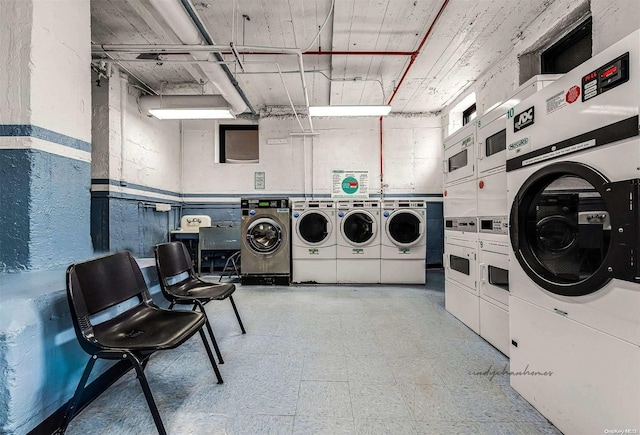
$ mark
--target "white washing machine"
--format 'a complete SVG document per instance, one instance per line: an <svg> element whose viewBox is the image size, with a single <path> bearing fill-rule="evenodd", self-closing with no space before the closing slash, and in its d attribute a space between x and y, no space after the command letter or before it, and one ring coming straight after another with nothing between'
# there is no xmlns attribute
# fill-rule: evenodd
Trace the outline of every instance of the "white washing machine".
<svg viewBox="0 0 640 435"><path fill-rule="evenodd" d="M477 176L476 155L476 122L470 122L444 140L444 176L443 209L445 217L466 217L477 216L477 203L476 180Z"/></svg>
<svg viewBox="0 0 640 435"><path fill-rule="evenodd" d="M381 231L380 220L380 202L376 200L346 200L337 202L337 222L339 230L337 237L337 283L380 283L380 235Z"/></svg>
<svg viewBox="0 0 640 435"><path fill-rule="evenodd" d="M509 334L509 309L508 305L509 293L509 265L508 254L510 247L508 236L508 221L507 216L501 217L479 217L478 254L479 319L479 330L482 337L507 356L509 356L510 339Z"/></svg>
<svg viewBox="0 0 640 435"><path fill-rule="evenodd" d="M484 114L477 121L477 146L476 150L478 174L478 179L476 184L478 216L508 216L506 173L505 169L506 159L506 133L507 119L509 115L513 116L510 110L524 99L532 95L557 80L563 75L536 75L519 87L512 96L498 106Z"/></svg>
<svg viewBox="0 0 640 435"><path fill-rule="evenodd" d="M479 333L479 298L477 286L477 255L478 239L476 221L476 217L466 218L445 218L444 255L445 277L445 308L476 333Z"/></svg>
<svg viewBox="0 0 640 435"><path fill-rule="evenodd" d="M292 281L296 283L320 283L333 284L337 283L336 268L336 232L337 234L335 203L331 200L302 200L293 202L292 209Z"/></svg>
<svg viewBox="0 0 640 435"><path fill-rule="evenodd" d="M421 200L408 200L396 199L383 201L382 219L381 244L381 271L380 282L388 284L425 284L426 240L426 203Z"/></svg>
<svg viewBox="0 0 640 435"><path fill-rule="evenodd" d="M565 434L603 433L611 429L640 429L640 275L638 259L639 245L640 162L639 113L640 91L640 31L636 31L516 106L507 130L507 179L510 208L510 329L511 385Z"/></svg>

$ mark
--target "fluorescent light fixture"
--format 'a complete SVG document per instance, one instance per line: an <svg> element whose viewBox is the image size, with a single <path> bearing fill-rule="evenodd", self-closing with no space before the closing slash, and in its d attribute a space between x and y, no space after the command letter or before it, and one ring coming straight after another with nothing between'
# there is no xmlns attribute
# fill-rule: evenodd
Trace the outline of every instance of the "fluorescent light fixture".
<svg viewBox="0 0 640 435"><path fill-rule="evenodd" d="M310 116L342 117L382 116L384 116L389 114L391 110L391 105L351 105L353 106L345 105L336 105L334 106L313 106L309 107L309 112Z"/></svg>
<svg viewBox="0 0 640 435"><path fill-rule="evenodd" d="M162 120L169 119L232 119L236 117L231 113L229 109L217 108L181 108L177 109L161 108L154 109L149 109L149 113L157 118Z"/></svg>

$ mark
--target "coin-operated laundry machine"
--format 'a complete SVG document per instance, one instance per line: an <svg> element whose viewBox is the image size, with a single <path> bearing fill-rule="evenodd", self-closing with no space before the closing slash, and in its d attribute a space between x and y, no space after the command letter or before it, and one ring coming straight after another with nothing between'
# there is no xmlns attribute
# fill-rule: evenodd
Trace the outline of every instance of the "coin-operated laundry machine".
<svg viewBox="0 0 640 435"><path fill-rule="evenodd" d="M469 122L451 135L444 139L444 177L443 208L445 217L462 217L477 216L477 194L475 185L477 176L476 153L476 143L477 131L475 122Z"/></svg>
<svg viewBox="0 0 640 435"><path fill-rule="evenodd" d="M605 433L613 429L640 428L640 293L639 270L640 138L639 134L640 74L640 31L636 31L569 72L560 79L517 105L507 128L507 180L510 209L509 297L511 386L565 434Z"/></svg>
<svg viewBox="0 0 640 435"><path fill-rule="evenodd" d="M301 283L322 283L333 284L337 283L336 268L336 236L337 232L335 202L331 200L297 200L292 203L292 282Z"/></svg>
<svg viewBox="0 0 640 435"><path fill-rule="evenodd" d="M479 297L477 285L477 272L478 246L477 219L475 216L462 218L445 218L444 253L445 285L445 309L452 314L475 332L479 334Z"/></svg>
<svg viewBox="0 0 640 435"><path fill-rule="evenodd" d="M509 333L509 313L508 309L509 289L509 266L508 254L509 250L508 227L508 218L506 217L479 218L478 249L478 269L479 321L479 335L503 353L508 356L510 344Z"/></svg>
<svg viewBox="0 0 640 435"><path fill-rule="evenodd" d="M241 284L271 284L288 285L290 280L290 217L289 200L285 198L241 198Z"/></svg>
<svg viewBox="0 0 640 435"><path fill-rule="evenodd" d="M338 200L337 205L337 221L339 229L337 236L337 283L380 283L380 200Z"/></svg>
<svg viewBox="0 0 640 435"><path fill-rule="evenodd" d="M476 184L477 192L478 217L506 217L508 214L506 172L505 168L506 162L506 136L507 120L509 115L513 116L512 110L515 105L552 83L563 75L536 75L522 85L506 100L477 119L477 135L476 150L478 174L478 179Z"/></svg>
<svg viewBox="0 0 640 435"><path fill-rule="evenodd" d="M384 284L425 284L426 238L426 209L424 200L392 199L394 200L383 200L381 240L381 276L380 282Z"/></svg>

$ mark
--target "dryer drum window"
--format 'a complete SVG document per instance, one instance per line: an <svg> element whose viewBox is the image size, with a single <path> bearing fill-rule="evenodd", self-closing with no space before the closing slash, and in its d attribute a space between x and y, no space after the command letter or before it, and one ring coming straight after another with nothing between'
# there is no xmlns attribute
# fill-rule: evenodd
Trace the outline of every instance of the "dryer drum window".
<svg viewBox="0 0 640 435"><path fill-rule="evenodd" d="M463 167L467 166L468 162L467 149L464 150L454 155L448 159L448 172L452 172Z"/></svg>
<svg viewBox="0 0 640 435"><path fill-rule="evenodd" d="M362 213L351 213L344 219L343 226L344 235L351 241L357 243L364 243L370 240L374 236L373 227L373 220L369 215Z"/></svg>
<svg viewBox="0 0 640 435"><path fill-rule="evenodd" d="M613 278L633 281L637 275L635 237L637 226L634 207L628 205L637 201L639 185L638 180L625 180L611 183L599 172L584 164L571 162L560 162L543 168L535 172L523 183L512 205L510 234L512 247L519 264L530 278L547 291L563 296L580 296L596 292Z"/></svg>
<svg viewBox="0 0 640 435"><path fill-rule="evenodd" d="M412 243L419 239L420 235L420 221L417 216L410 213L398 213L390 218L388 225L389 230L389 234L396 242L404 244Z"/></svg>
<svg viewBox="0 0 640 435"><path fill-rule="evenodd" d="M249 244L252 249L260 253L269 253L275 251L280 246L282 239L282 231L279 225L274 221L270 219L258 219L248 227L246 237Z"/></svg>
<svg viewBox="0 0 640 435"><path fill-rule="evenodd" d="M311 213L303 216L298 223L299 234L304 240L310 243L319 243L325 240L328 236L327 219L323 216L317 213Z"/></svg>

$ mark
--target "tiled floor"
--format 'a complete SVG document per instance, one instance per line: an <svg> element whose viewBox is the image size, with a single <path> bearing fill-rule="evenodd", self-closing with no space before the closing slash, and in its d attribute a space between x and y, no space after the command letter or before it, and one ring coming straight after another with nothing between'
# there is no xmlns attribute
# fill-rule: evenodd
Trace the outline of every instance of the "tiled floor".
<svg viewBox="0 0 640 435"><path fill-rule="evenodd" d="M235 298L248 333L241 335L230 305L227 301L211 303L207 306L225 361L220 367L225 384L217 385L199 337L195 337L181 348L152 357L147 369L149 382L168 432L174 434L477 434L556 434L560 433L510 387L507 376L486 377L469 374L490 368L500 370L509 362L504 356L445 311L442 272L429 272L427 288L420 286L300 286L282 287L238 286ZM130 371L70 423L68 434L153 434L155 427L135 376Z"/></svg>

